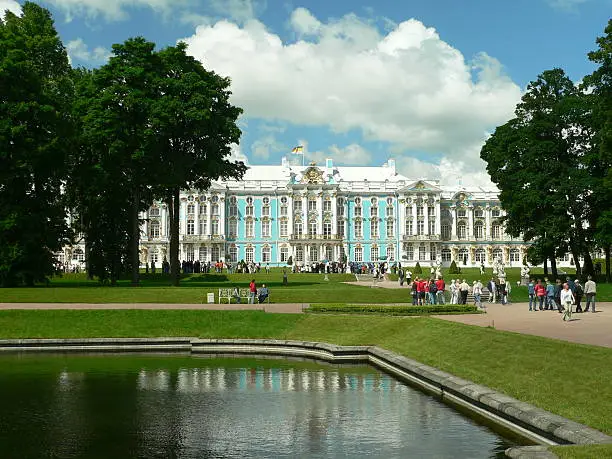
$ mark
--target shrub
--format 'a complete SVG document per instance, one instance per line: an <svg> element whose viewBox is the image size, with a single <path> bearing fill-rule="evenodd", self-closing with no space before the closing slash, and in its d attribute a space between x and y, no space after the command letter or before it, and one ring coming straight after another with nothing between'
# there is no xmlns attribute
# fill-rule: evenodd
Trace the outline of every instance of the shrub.
<svg viewBox="0 0 612 459"><path fill-rule="evenodd" d="M381 305L377 304L351 304L332 303L328 304L313 304L305 311L315 313L335 313L358 314L374 314L399 316L410 315L449 314L480 313L477 307L473 305L436 305L414 306Z"/></svg>
<svg viewBox="0 0 612 459"><path fill-rule="evenodd" d="M289 267L290 266L293 264L292 256L289 256L289 257L286 263Z"/></svg>
<svg viewBox="0 0 612 459"><path fill-rule="evenodd" d="M422 274L422 269L419 262L417 262L414 268L413 273L414 274Z"/></svg>
<svg viewBox="0 0 612 459"><path fill-rule="evenodd" d="M453 260L450 265L448 273L451 274L460 274L461 272L461 270L457 265L455 261L456 260Z"/></svg>

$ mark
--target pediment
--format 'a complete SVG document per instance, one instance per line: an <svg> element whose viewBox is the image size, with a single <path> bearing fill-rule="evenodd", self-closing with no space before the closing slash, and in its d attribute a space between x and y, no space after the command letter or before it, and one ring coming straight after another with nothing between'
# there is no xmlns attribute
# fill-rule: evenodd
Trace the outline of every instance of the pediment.
<svg viewBox="0 0 612 459"><path fill-rule="evenodd" d="M402 188L399 192L432 192L434 193L443 191L440 188L433 184L422 180L418 180Z"/></svg>
<svg viewBox="0 0 612 459"><path fill-rule="evenodd" d="M319 169L315 164L311 164L303 173L300 183L305 184L324 184L325 182L323 175L323 171Z"/></svg>

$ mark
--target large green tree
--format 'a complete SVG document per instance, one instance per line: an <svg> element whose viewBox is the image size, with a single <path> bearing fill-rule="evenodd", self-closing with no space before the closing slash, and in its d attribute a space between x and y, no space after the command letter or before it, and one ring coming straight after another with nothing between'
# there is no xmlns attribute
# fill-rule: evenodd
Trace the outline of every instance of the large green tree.
<svg viewBox="0 0 612 459"><path fill-rule="evenodd" d="M596 184L593 188L593 192L590 223L596 230L595 236L598 243L605 253L606 271L607 280L612 282L610 260L610 252L612 244L612 18L607 25L604 36L597 38L598 49L588 54L589 59L599 65L595 71L584 79L584 90L588 92L593 104L593 119L594 134L591 140L593 146L592 153L588 159L587 164L588 169Z"/></svg>
<svg viewBox="0 0 612 459"><path fill-rule="evenodd" d="M247 167L241 162L236 163L229 160L231 143L238 143L241 133L235 122L242 111L230 103L230 80L205 69L201 63L186 53L186 44L181 43L158 52L163 67L158 80L159 96L153 104L151 127L155 134L162 174L155 180L158 196L166 201L170 217L170 255L171 273L174 285L178 285L180 269L179 258L179 191L186 188L208 189L213 180L242 177Z"/></svg>
<svg viewBox="0 0 612 459"><path fill-rule="evenodd" d="M0 24L0 286L22 284L30 285L53 273L54 253L67 241L66 211L62 201L62 183L65 173L66 154L70 148L72 132L69 106L72 99L71 71L66 52L56 31L50 13L34 3L27 2L23 5L21 17L8 11Z"/></svg>
<svg viewBox="0 0 612 459"><path fill-rule="evenodd" d="M83 194L81 212L91 215L83 221L90 228L86 235L89 255L105 265L99 269L115 273L120 259L120 265L130 267L133 286L139 283L140 254L139 250L141 221L138 215L150 205L152 198L151 189L160 175L159 163L152 128L151 114L154 101L159 95L157 88L162 66L154 44L139 37L129 39L122 44L113 45L113 55L107 64L94 71L90 80L82 87L80 107L83 118L82 134L85 143L79 152L84 156L74 162L79 166L74 170L86 175L81 175L80 190ZM123 242L125 235L129 238L128 253L122 253ZM116 245L111 248L108 244L109 238L117 237ZM97 210L103 210L100 220L96 220ZM99 225L106 225L107 235Z"/></svg>
<svg viewBox="0 0 612 459"><path fill-rule="evenodd" d="M500 200L507 214L504 220L507 232L514 237L523 236L525 241L534 243L529 253L537 263L550 259L553 275L557 277L556 257L570 249L580 272L579 255L584 256L586 272L593 272L590 252L592 233L584 224L588 216L590 193L592 184L588 171L583 166L584 158L589 152L588 140L592 134L590 128L590 110L588 101L561 69L554 69L542 73L536 81L530 83L516 110L516 117L498 128L481 149L481 158L486 161L489 174L500 190Z"/></svg>

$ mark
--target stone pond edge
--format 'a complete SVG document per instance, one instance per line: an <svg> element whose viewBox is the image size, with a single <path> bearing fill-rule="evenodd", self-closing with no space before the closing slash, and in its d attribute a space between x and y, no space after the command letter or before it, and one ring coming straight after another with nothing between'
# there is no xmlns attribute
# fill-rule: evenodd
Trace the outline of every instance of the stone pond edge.
<svg viewBox="0 0 612 459"><path fill-rule="evenodd" d="M334 363L368 363L453 404L458 405L539 445L574 444L578 445L612 443L612 437L594 429L546 411L493 390L376 346L341 346L319 342L266 339L203 339L187 337L174 338L100 338L76 339L0 339L0 352L184 352L196 354L250 354L313 358ZM548 455L541 449L528 447L514 447L506 452L511 457L556 457Z"/></svg>

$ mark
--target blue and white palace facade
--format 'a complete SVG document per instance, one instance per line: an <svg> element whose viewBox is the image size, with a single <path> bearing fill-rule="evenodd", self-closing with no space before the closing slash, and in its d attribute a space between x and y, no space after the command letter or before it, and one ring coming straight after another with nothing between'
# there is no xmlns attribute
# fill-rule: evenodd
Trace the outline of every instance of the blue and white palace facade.
<svg viewBox="0 0 612 459"><path fill-rule="evenodd" d="M362 262L401 261L403 265L428 265L439 260L447 267L453 259L461 266L491 265L494 259L502 259L507 266L520 266L526 254L527 244L506 234L500 221L503 211L500 206L497 189L474 186L443 187L435 180L411 179L398 173L393 159L379 167L337 167L330 158L322 165L295 166L284 158L281 165L250 166L243 179L239 181L218 181L207 191L185 190L181 193L180 224L180 260L192 261L258 262L274 266L285 265L290 257L295 264L304 265L325 260ZM143 264L155 262L158 267L169 251L169 227L168 212L164 203L158 201L143 215L141 260Z"/></svg>

